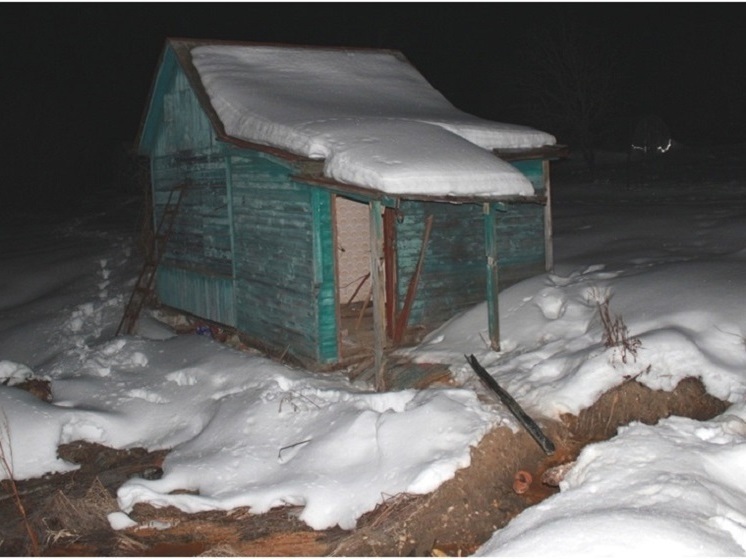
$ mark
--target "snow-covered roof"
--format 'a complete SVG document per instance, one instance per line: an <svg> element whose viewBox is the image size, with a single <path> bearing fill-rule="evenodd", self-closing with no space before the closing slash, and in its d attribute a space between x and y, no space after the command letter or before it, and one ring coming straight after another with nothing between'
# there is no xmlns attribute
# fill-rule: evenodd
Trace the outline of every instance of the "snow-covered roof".
<svg viewBox="0 0 746 559"><path fill-rule="evenodd" d="M330 179L398 195L473 196L525 196L534 194L531 183L512 166L493 154L491 149L529 149L555 144L555 137L528 127L488 121L458 110L398 53L393 51L258 45L202 44L191 48L192 62L211 104L227 135L233 138L274 147L324 162L324 175Z"/></svg>

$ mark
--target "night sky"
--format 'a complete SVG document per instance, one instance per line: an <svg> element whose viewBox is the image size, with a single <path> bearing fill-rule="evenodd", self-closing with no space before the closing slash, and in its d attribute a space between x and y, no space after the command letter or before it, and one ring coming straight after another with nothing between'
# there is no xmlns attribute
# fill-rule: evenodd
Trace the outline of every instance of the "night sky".
<svg viewBox="0 0 746 559"><path fill-rule="evenodd" d="M486 118L535 126L562 137L561 132L533 119L515 85L528 70L524 49L533 36L556 29L561 21L579 30L587 52L615 53L616 107L607 129L623 129L634 116L656 114L665 120L677 140L688 143L720 143L746 140L746 40L738 4L438 3L314 3L4 4L0 8L0 38L2 42L3 172L0 202L2 209L42 204L75 205L92 191L110 186L121 169L122 156L135 139L164 40L173 37L320 45L397 48L458 108ZM608 135L607 142L619 141L619 133Z"/></svg>

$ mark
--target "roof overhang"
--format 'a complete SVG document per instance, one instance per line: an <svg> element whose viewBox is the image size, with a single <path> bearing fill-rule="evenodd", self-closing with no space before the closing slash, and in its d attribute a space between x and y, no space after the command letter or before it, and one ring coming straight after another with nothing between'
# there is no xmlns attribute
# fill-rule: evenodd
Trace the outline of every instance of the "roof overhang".
<svg viewBox="0 0 746 559"><path fill-rule="evenodd" d="M556 160L566 158L569 156L570 151L568 147L564 145L546 145L541 147L524 149L495 149L491 151L501 159L508 162L513 161L520 161L536 159L549 160Z"/></svg>
<svg viewBox="0 0 746 559"><path fill-rule="evenodd" d="M506 196L487 196L483 195L475 196L434 195L418 194L395 194L361 186L341 182L318 175L299 174L292 177L296 180L311 184L322 186L339 194L360 200L376 200L381 202L386 206L396 207L400 201L444 202L456 204L480 204L488 202L503 203L523 203L545 205L547 200L545 196L520 196L516 195Z"/></svg>
<svg viewBox="0 0 746 559"><path fill-rule="evenodd" d="M206 45L273 46L327 50L340 50L373 51L390 53L409 63L401 52L389 49L382 49L315 46L181 38L167 38L161 53L136 141L137 152L148 156L153 150L157 128L163 109L156 101L168 86L178 67L182 70L207 117L215 134L217 140L241 150L254 150L289 162L298 168L295 178L304 182L319 185L344 195L359 199L380 201L387 205L396 205L401 200L435 201L459 204L492 202L503 203L523 203L546 204L546 196L512 196L498 195L460 196L413 194L394 194L374 189L370 187L344 183L323 176L320 171L323 163L281 148L255 143L229 135L213 106L192 60L191 49ZM492 149L493 154L506 162L536 159L552 160L567 157L569 152L566 146L551 145L538 148L522 149Z"/></svg>

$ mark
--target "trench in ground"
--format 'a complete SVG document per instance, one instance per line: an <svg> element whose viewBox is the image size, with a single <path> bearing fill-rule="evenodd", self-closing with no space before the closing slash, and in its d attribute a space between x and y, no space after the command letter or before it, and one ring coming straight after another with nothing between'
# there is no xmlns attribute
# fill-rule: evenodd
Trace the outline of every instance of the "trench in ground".
<svg viewBox="0 0 746 559"><path fill-rule="evenodd" d="M541 482L545 470L574 461L585 445L614 437L618 427L636 421L652 424L672 414L705 421L725 411L727 404L707 394L700 380L689 378L681 382L672 392L653 391L631 380L604 394L594 405L575 416L566 415L559 421L540 421L542 428L558 449L547 457L528 433L503 427L492 430L472 449L470 466L461 470L432 493L425 495L395 495L359 519L356 530L333 529L315 532L296 517L300 509L286 506L257 516L244 509L187 514L171 507L158 509L148 505L137 505L130 516L140 525L137 529L112 531L106 515L117 511L116 490L131 475L157 475L166 451L150 453L140 449L116 450L91 443L79 442L61 446L58 453L67 460L81 464L80 470L17 483L30 526L37 536L39 549L44 555L107 556L325 556L396 556L469 555L519 513L559 490ZM26 525L18 511L10 482L5 480L0 490L0 517L8 520L0 525L0 555L30 555L33 551ZM533 480L524 493L513 491L517 472L528 472Z"/></svg>

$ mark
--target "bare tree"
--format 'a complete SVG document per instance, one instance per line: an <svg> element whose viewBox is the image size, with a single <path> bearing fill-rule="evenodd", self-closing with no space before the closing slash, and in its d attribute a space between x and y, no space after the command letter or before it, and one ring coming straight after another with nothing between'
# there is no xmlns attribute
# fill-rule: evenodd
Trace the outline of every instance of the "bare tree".
<svg viewBox="0 0 746 559"><path fill-rule="evenodd" d="M580 150L591 171L595 168L595 146L599 129L603 122L612 115L617 107L619 98L617 57L615 51L601 41L594 41L589 33L581 33L577 25L559 21L550 28L535 30L531 33L525 50L521 74L517 84L523 99L534 119L565 137L569 143Z"/></svg>

